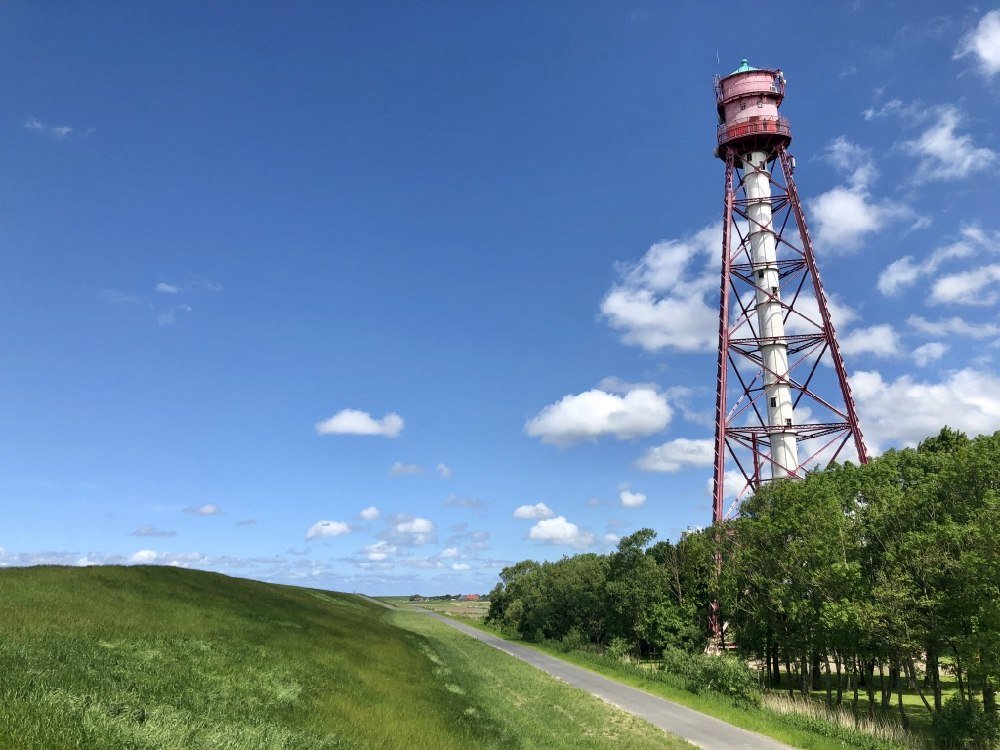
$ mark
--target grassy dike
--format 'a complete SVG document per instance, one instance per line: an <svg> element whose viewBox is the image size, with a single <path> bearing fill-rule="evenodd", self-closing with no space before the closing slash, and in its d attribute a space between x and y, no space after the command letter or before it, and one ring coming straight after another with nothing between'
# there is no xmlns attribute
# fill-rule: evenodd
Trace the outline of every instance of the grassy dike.
<svg viewBox="0 0 1000 750"><path fill-rule="evenodd" d="M307 750L333 748L664 748L672 750L691 746L419 613L388 610L352 596L262 583L203 572L159 567L34 568L0 570L0 749L41 750L120 748L130 750Z"/></svg>

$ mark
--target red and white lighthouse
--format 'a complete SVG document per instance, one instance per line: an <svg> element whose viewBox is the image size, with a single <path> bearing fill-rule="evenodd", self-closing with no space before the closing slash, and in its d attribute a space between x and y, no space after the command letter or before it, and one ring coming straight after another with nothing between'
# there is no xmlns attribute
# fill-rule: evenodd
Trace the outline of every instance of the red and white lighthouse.
<svg viewBox="0 0 1000 750"><path fill-rule="evenodd" d="M793 178L795 161L787 151L792 138L788 120L778 114L787 86L782 71L754 68L744 60L736 71L715 81L718 117L717 155L725 164L725 177L713 496L713 522L719 522L733 515L741 497L766 480L802 477L809 468L844 457L845 446L865 463L867 454L800 200ZM739 489L727 497L726 478L735 472Z"/></svg>

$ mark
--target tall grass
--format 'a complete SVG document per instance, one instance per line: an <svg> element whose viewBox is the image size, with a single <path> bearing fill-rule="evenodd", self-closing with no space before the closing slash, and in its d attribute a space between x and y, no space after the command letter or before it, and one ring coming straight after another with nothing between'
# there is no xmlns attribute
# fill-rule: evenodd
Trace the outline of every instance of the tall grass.
<svg viewBox="0 0 1000 750"><path fill-rule="evenodd" d="M33 750L298 750L521 748L685 748L682 742L424 616L391 611L349 595L254 582L203 572L157 567L37 568L0 570L0 749Z"/></svg>
<svg viewBox="0 0 1000 750"><path fill-rule="evenodd" d="M839 738L852 742L852 747L873 748L910 748L919 749L928 747L922 739L906 731L898 722L882 717L856 714L846 707L830 708L813 700L789 696L785 693L768 693L763 696L763 705L765 709L803 726L807 726L827 736Z"/></svg>

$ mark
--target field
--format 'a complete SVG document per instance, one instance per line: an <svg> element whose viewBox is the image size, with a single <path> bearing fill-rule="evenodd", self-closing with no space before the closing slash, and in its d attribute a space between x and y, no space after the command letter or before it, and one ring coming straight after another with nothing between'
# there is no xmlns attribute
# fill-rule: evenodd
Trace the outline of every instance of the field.
<svg viewBox="0 0 1000 750"><path fill-rule="evenodd" d="M216 574L162 567L37 568L0 570L0 748L59 750L73 748L126 748L130 750L324 750L328 748L690 748L687 744L418 613L389 610L353 596L230 578Z"/></svg>

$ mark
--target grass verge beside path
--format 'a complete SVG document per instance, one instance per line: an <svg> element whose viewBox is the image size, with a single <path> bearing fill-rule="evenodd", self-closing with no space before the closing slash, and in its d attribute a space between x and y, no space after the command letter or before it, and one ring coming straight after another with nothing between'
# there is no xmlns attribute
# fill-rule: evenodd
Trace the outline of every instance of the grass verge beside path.
<svg viewBox="0 0 1000 750"><path fill-rule="evenodd" d="M631 686L717 718L735 726L767 736L789 745L806 750L886 750L905 747L861 736L854 741L824 735L821 727L809 728L795 725L808 723L804 718L777 714L769 710L738 707L723 697L708 693L694 694L682 688L651 680L631 672L627 666L611 662L580 651L565 652L546 644L532 643L508 636L477 620L445 613L466 624L584 668Z"/></svg>
<svg viewBox="0 0 1000 750"><path fill-rule="evenodd" d="M665 733L633 715L609 705L582 691L564 684L528 665L465 635L426 615L402 610L388 613L392 623L425 639L431 650L427 657L436 664L435 672L456 694L466 695L477 717L494 726L509 725L502 736L497 736L486 746L500 748L574 749L579 748L630 748L656 750L693 750L693 745Z"/></svg>
<svg viewBox="0 0 1000 750"><path fill-rule="evenodd" d="M691 749L686 743L548 677L421 614L392 611L350 595L263 583L198 571L146 566L77 568L47 567L0 569L0 747L27 750L79 750L97 748L132 750L426 750L581 748Z"/></svg>

